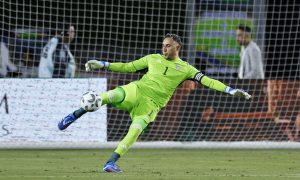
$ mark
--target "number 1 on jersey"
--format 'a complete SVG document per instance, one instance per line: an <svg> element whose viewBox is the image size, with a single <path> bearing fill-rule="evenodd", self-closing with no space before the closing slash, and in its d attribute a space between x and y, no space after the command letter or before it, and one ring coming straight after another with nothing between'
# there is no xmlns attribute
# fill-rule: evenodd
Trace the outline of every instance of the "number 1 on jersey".
<svg viewBox="0 0 300 180"><path fill-rule="evenodd" d="M166 73L168 69L168 68L167 66L163 74L164 75L166 75Z"/></svg>

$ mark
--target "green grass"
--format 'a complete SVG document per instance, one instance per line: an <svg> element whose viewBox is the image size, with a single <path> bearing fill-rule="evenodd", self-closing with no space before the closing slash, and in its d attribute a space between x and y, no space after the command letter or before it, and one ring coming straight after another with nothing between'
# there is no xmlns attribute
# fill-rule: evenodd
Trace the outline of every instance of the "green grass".
<svg viewBox="0 0 300 180"><path fill-rule="evenodd" d="M208 149L204 150L198 149L133 149L117 162L125 173L117 174L106 173L102 172L102 166L107 159L111 154L113 150L109 149L102 149L96 150L0 150L0 180L16 180L20 179L24 180L49 179L57 180L62 179L82 180L117 179L134 179L138 180L145 179L169 179L173 180L194 179L257 179L261 180L272 179L300 179L300 154L299 150L212 150Z"/></svg>

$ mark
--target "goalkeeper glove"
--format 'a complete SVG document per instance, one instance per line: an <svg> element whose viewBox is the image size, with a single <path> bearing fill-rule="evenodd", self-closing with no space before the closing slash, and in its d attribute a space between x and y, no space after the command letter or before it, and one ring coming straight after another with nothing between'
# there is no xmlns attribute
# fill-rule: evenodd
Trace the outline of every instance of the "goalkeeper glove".
<svg viewBox="0 0 300 180"><path fill-rule="evenodd" d="M247 100L251 99L251 95L250 95L246 92L244 90L238 89L234 89L230 87L227 87L225 91L226 92L236 97L242 97L246 99Z"/></svg>
<svg viewBox="0 0 300 180"><path fill-rule="evenodd" d="M98 69L108 68L110 63L105 61L91 60L89 60L85 65L86 71L90 71Z"/></svg>

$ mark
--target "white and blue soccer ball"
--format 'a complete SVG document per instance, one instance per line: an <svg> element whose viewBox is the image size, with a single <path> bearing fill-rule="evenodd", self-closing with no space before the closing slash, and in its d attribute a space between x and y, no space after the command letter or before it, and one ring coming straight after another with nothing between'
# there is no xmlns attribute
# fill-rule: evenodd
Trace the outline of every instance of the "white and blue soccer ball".
<svg viewBox="0 0 300 180"><path fill-rule="evenodd" d="M82 95L80 103L82 108L87 111L90 112L96 111L101 107L102 101L101 97L99 95L96 91L89 91L87 92Z"/></svg>

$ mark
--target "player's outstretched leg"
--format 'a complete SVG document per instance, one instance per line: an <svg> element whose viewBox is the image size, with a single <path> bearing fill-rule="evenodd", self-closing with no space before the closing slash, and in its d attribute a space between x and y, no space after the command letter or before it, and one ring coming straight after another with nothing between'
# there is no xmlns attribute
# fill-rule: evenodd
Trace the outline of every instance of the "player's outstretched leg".
<svg viewBox="0 0 300 180"><path fill-rule="evenodd" d="M113 172L117 173L124 172L116 165L116 161L128 151L131 146L135 143L139 136L142 132L145 127L147 127L148 123L147 123L142 119L138 119L133 121L126 136L124 138L120 143L115 151L105 165L104 164L103 170L106 172Z"/></svg>
<svg viewBox="0 0 300 180"><path fill-rule="evenodd" d="M66 128L74 122L80 117L87 112L88 111L86 111L82 108L81 108L77 110L63 118L60 122L59 120L58 127L61 130L67 129Z"/></svg>
<svg viewBox="0 0 300 180"><path fill-rule="evenodd" d="M116 89L105 92L100 95L102 102L101 106L105 105L106 104L121 102L124 98L125 97L125 93L123 89L121 88L116 88ZM82 108L81 108L77 110L63 118L58 124L58 128L61 130L63 130L65 129L79 118L84 114L88 112Z"/></svg>

